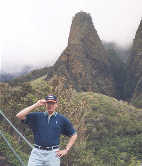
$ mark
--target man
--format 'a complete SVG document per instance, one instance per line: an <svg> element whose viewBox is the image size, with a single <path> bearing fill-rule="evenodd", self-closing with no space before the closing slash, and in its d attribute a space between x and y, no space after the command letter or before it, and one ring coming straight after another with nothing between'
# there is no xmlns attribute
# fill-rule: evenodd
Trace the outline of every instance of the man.
<svg viewBox="0 0 142 166"><path fill-rule="evenodd" d="M48 95L45 99L38 100L36 103L20 111L16 116L18 118L22 120L22 121L30 126L33 132L34 137L34 141L35 143L28 162L28 166L60 166L60 158L68 153L68 152L73 145L75 141L77 138L77 134L70 121L62 115L56 112L55 111L57 107L57 100L56 96L52 95ZM59 143L60 135L62 134L70 137L68 144L67 144L65 149L61 150L59 148ZM46 109L45 112L35 112L29 113L33 110L44 105L45 105Z"/></svg>

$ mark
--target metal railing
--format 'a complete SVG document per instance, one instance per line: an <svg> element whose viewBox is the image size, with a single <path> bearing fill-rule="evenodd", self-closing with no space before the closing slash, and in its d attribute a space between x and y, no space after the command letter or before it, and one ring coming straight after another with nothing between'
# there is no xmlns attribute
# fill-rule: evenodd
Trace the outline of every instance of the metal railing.
<svg viewBox="0 0 142 166"><path fill-rule="evenodd" d="M7 139L4 135L2 131L0 129L0 134L8 146L15 156L19 161L20 162L22 166L26 166L25 165L21 158L18 154L14 149Z"/></svg>
<svg viewBox="0 0 142 166"><path fill-rule="evenodd" d="M19 132L19 131L12 123L4 114L0 109L0 113L4 118L10 125L17 133L28 145L29 147L33 148L33 145L23 136L21 132ZM2 131L0 129L0 136L2 136L2 137L8 146L15 156L17 158L21 164L21 166L25 166L25 165L21 158L16 152L7 139L4 135Z"/></svg>
<svg viewBox="0 0 142 166"><path fill-rule="evenodd" d="M32 144L22 135L23 134L18 131L18 130L12 123L4 114L0 109L0 114L6 119L4 120L8 120L7 121L10 125L18 134L31 148L33 148Z"/></svg>

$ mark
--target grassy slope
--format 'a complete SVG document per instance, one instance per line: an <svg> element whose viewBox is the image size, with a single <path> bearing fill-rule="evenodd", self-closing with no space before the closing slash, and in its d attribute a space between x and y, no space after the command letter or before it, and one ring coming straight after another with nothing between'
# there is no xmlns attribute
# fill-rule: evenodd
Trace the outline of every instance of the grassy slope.
<svg viewBox="0 0 142 166"><path fill-rule="evenodd" d="M91 93L81 93L76 96L80 99L87 100L91 109L87 110L88 114L85 118L86 130L88 149L91 149L95 156L99 158L103 161L109 165L125 165L129 165L132 158L134 158L138 160L142 160L142 152L141 148L142 144L142 109L137 109L133 106L125 102L116 100L115 98L110 97L100 94L89 92Z"/></svg>

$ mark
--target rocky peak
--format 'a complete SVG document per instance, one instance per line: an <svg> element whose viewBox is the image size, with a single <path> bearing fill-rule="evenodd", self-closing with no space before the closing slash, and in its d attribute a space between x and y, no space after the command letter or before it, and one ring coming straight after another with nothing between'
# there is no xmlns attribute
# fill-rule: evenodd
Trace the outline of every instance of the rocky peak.
<svg viewBox="0 0 142 166"><path fill-rule="evenodd" d="M106 57L106 53L103 45L99 37L95 28L94 27L91 16L88 13L84 12L78 12L74 17L72 21L69 37L68 42L68 46L73 45L80 45L86 51L87 55L94 59L94 58L100 60L105 61L105 63L108 63L108 59ZM89 54L88 52L89 50Z"/></svg>
<svg viewBox="0 0 142 166"><path fill-rule="evenodd" d="M79 91L92 91L99 92L112 96L116 95L115 94L114 81L112 76L110 64L107 54L101 41L94 27L91 17L88 13L82 12L78 12L75 16L72 21L72 23L68 41L68 45L52 68L52 71L48 72L48 76L47 79L51 79L50 78L55 75L62 76L66 77L68 82L65 84L67 85L71 84L73 87Z"/></svg>
<svg viewBox="0 0 142 166"><path fill-rule="evenodd" d="M81 12L77 13L73 19L72 23L69 37L68 42L68 44L80 44L83 39L85 39L85 38L88 34L88 33L93 31L94 29L91 17L90 15L84 12Z"/></svg>

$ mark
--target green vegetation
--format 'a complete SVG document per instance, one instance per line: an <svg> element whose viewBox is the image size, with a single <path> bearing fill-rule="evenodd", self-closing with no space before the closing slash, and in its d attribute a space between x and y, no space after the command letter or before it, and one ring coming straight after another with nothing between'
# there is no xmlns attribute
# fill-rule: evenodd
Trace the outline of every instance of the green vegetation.
<svg viewBox="0 0 142 166"><path fill-rule="evenodd" d="M56 94L58 96L59 102L58 112L62 113L70 119L75 126L78 133L78 139L75 146L71 150L68 155L63 158L62 162L62 166L70 165L77 166L138 166L142 163L142 152L141 148L142 144L142 111L127 103L128 102L119 101L114 98L106 96L101 94L90 92L77 92L71 88L67 89L64 88L63 80L54 79L48 84L42 77L38 79L28 83L23 83L13 87L7 84L0 84L1 95L0 98L1 104L1 108L8 117L21 132L33 143L33 138L30 130L23 124L15 118L16 113L20 111L23 108L35 102L39 99L45 97L47 94L52 93ZM14 132L7 124L4 119L1 119L0 125L3 131L7 132L6 135L13 144L17 151L26 163L28 157L27 156L31 150L27 146ZM1 140L0 146L0 150L8 159L8 161L15 164L15 166L19 166L17 161L9 153L8 147ZM61 140L61 149L65 146L68 138L62 137Z"/></svg>
<svg viewBox="0 0 142 166"><path fill-rule="evenodd" d="M11 151L7 144L5 143L2 137L0 137L0 150L5 156L8 160L8 162L14 166L20 166L20 162L19 161L14 155ZM5 131L5 134L4 134L6 138L7 138L9 142L19 155L22 159L25 164L25 166L28 160L29 154L26 153L21 150L22 148L20 144L17 144L16 138L15 138L11 136L7 133Z"/></svg>
<svg viewBox="0 0 142 166"><path fill-rule="evenodd" d="M136 87L134 92L133 97L131 100L131 103L135 106L139 108L142 108L142 78L140 79L139 80Z"/></svg>

